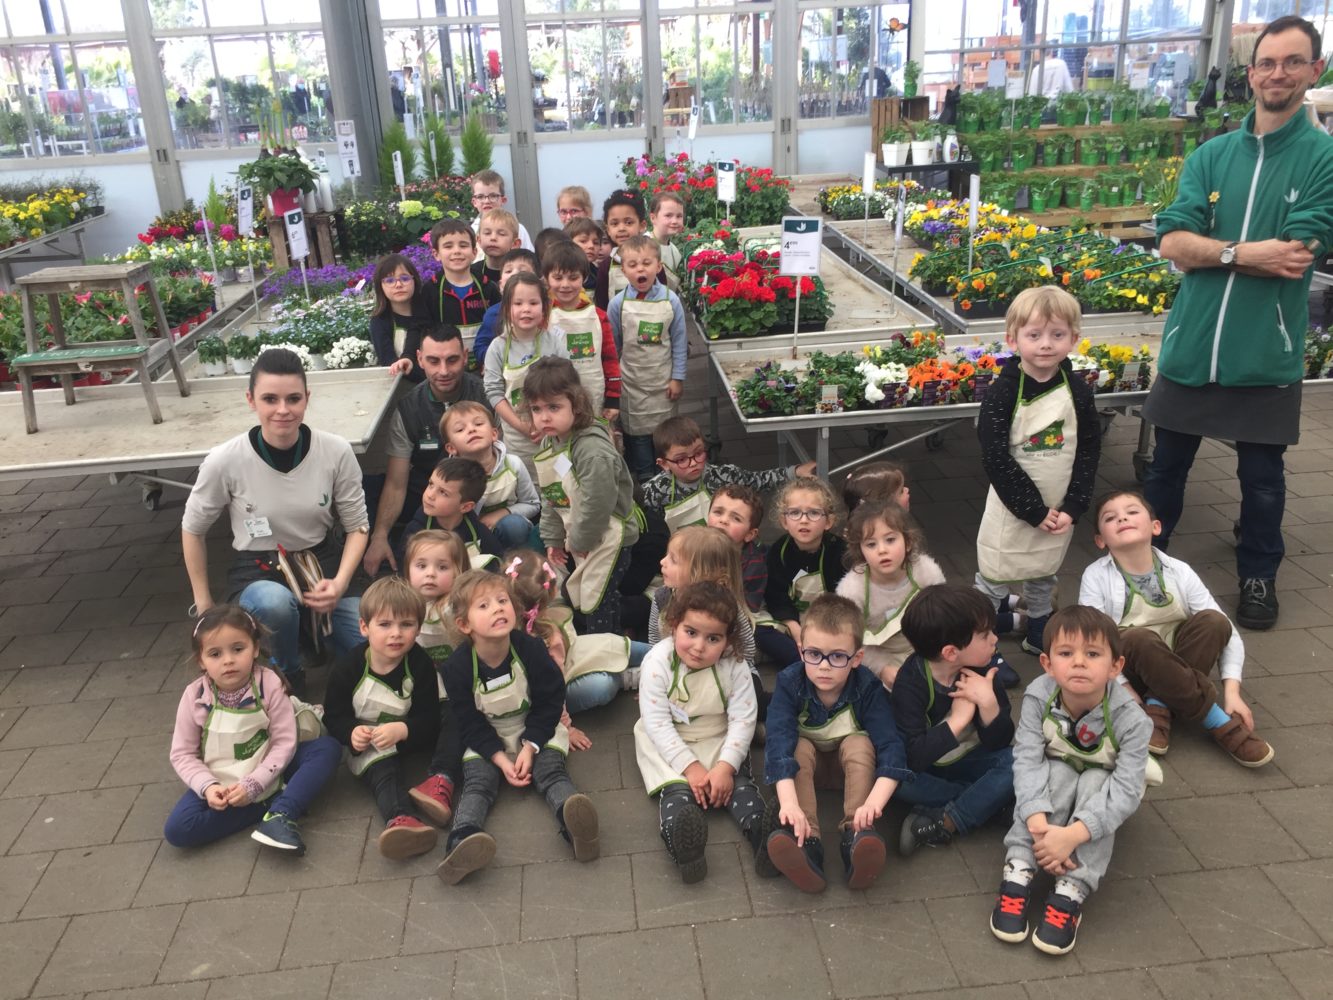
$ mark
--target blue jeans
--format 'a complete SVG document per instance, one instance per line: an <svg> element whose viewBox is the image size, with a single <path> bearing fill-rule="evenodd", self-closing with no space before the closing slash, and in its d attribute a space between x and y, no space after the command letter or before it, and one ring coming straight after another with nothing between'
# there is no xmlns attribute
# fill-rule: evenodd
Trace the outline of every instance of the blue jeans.
<svg viewBox="0 0 1333 1000"><path fill-rule="evenodd" d="M511 513L501 518L491 530L504 549L519 548L532 548L544 553L545 547L541 541L535 525L522 515Z"/></svg>
<svg viewBox="0 0 1333 1000"><path fill-rule="evenodd" d="M957 762L946 766L933 766L926 771L918 772L914 781L901 783L893 796L914 806L942 807L960 833L966 833L981 826L1013 800L1012 749L1008 747L994 751L974 750Z"/></svg>
<svg viewBox="0 0 1333 1000"><path fill-rule="evenodd" d="M1237 575L1241 578L1275 579L1285 550L1281 530L1285 506L1284 445L1236 442L1237 473L1241 490L1240 535L1236 550ZM1201 440L1200 436L1181 433L1156 427L1153 458L1144 479L1144 493L1162 524L1162 532L1156 544L1164 550L1182 514L1186 481Z"/></svg>
<svg viewBox="0 0 1333 1000"><path fill-rule="evenodd" d="M623 434L625 461L636 482L644 482L657 472L655 452L651 435L632 435L627 433Z"/></svg>
<svg viewBox="0 0 1333 1000"><path fill-rule="evenodd" d="M571 715L610 703L619 692L624 690L621 673L595 672L578 677L566 685L565 705ZM650 644L630 640L629 666L632 670L640 666L644 657L651 648Z"/></svg>
<svg viewBox="0 0 1333 1000"><path fill-rule="evenodd" d="M769 626L761 626L755 629L755 641L757 649L765 655L780 670L800 660L800 653L795 643L787 633Z"/></svg>
<svg viewBox="0 0 1333 1000"><path fill-rule="evenodd" d="M258 823L267 812L281 813L294 820L304 815L313 800L334 773L341 760L341 745L331 736L323 735L312 740L298 743L296 750L283 775L286 784L269 799L239 807L229 807L221 811L210 808L205 799L188 790L174 807L164 826L164 838L175 847L199 847L223 838Z"/></svg>
<svg viewBox="0 0 1333 1000"><path fill-rule="evenodd" d="M286 675L300 670L300 609L295 597L287 586L272 581L260 580L247 585L237 599L237 603L250 612L272 633L271 648L276 665ZM359 628L359 597L345 597L337 603L332 615L333 632L328 638L336 655L342 655L362 641Z"/></svg>

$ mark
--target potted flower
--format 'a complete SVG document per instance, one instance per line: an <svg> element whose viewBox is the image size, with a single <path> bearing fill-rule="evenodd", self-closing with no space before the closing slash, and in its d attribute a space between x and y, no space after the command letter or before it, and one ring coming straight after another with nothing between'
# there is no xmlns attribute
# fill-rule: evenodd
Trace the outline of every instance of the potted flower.
<svg viewBox="0 0 1333 1000"><path fill-rule="evenodd" d="M797 401L795 390L798 386L793 372L783 367L782 362L770 361L754 369L753 374L736 383L733 390L739 408L746 417L787 416L795 413Z"/></svg>
<svg viewBox="0 0 1333 1000"><path fill-rule="evenodd" d="M889 167L902 165L906 165L912 132L904 121L885 126L881 134L881 152L884 165Z"/></svg>
<svg viewBox="0 0 1333 1000"><path fill-rule="evenodd" d="M220 337L215 335L201 338L196 347L198 357L205 375L209 377L224 376L227 371L227 350L226 345Z"/></svg>
<svg viewBox="0 0 1333 1000"><path fill-rule="evenodd" d="M1042 116L1049 102L1045 96L1039 94L1026 96L1018 101L1019 113L1019 123L1021 127L1039 128L1042 123Z"/></svg>
<svg viewBox="0 0 1333 1000"><path fill-rule="evenodd" d="M1001 174L989 182L987 196L1002 209L1012 213L1016 210L1016 194L1018 185L1011 175Z"/></svg>
<svg viewBox="0 0 1333 1000"><path fill-rule="evenodd" d="M263 148L258 159L242 165L238 172L240 179L257 187L268 196L270 210L276 215L284 213L300 206L301 193L314 192L317 188L317 176L312 166L294 150L271 153Z"/></svg>
<svg viewBox="0 0 1333 1000"><path fill-rule="evenodd" d="M971 92L960 95L958 109L958 131L962 134L971 134L979 131L981 122L980 100L978 92Z"/></svg>
<svg viewBox="0 0 1333 1000"><path fill-rule="evenodd" d="M1088 109L1088 124L1092 125L1101 124L1107 101L1107 95L1101 93L1093 92L1086 94L1085 99Z"/></svg>
<svg viewBox="0 0 1333 1000"><path fill-rule="evenodd" d="M917 96L921 67L919 63L910 59L904 66L904 83L903 92L905 98L913 98Z"/></svg>
<svg viewBox="0 0 1333 1000"><path fill-rule="evenodd" d="M1095 135L1085 135L1079 139L1079 162L1086 166L1096 166L1102 163L1104 144L1102 139Z"/></svg>
<svg viewBox="0 0 1333 1000"><path fill-rule="evenodd" d="M911 162L915 165L933 163L936 143L930 123L926 122L919 122L912 125L913 137L910 143Z"/></svg>
<svg viewBox="0 0 1333 1000"><path fill-rule="evenodd" d="M1029 206L1031 213L1040 214L1048 211L1051 206L1058 206L1063 188L1063 178L1044 176L1029 183Z"/></svg>
<svg viewBox="0 0 1333 1000"><path fill-rule="evenodd" d="M226 354L230 359L233 372L238 375L246 375L252 370L254 358L258 355L261 344L257 338L242 333L233 336L226 342Z"/></svg>
<svg viewBox="0 0 1333 1000"><path fill-rule="evenodd" d="M1122 197L1121 205L1126 207L1134 205L1137 201L1141 182L1141 177L1137 170L1126 170L1123 176L1121 193Z"/></svg>
<svg viewBox="0 0 1333 1000"><path fill-rule="evenodd" d="M1056 133L1044 139L1044 155L1046 165L1072 165L1075 161L1075 137L1068 133Z"/></svg>
<svg viewBox="0 0 1333 1000"><path fill-rule="evenodd" d="M1082 93L1077 92L1067 92L1059 95L1056 100L1057 104L1056 118L1057 124L1064 127L1084 125L1086 109Z"/></svg>
<svg viewBox="0 0 1333 1000"><path fill-rule="evenodd" d="M1090 178L1083 180L1079 194L1079 206L1080 210L1086 212L1091 210L1094 206L1097 189L1097 180Z"/></svg>
<svg viewBox="0 0 1333 1000"><path fill-rule="evenodd" d="M1197 107L1197 103L1201 96L1205 85L1204 78L1197 78L1189 84L1187 91L1187 99L1185 103L1185 116L1192 118L1196 116Z"/></svg>
<svg viewBox="0 0 1333 1000"><path fill-rule="evenodd" d="M1139 95L1129 87L1127 83L1122 82L1114 85L1109 93L1110 113L1110 121L1114 124L1121 124L1136 118L1139 102Z"/></svg>
<svg viewBox="0 0 1333 1000"><path fill-rule="evenodd" d="M1126 144L1125 136L1120 132L1108 131L1104 138L1106 164L1113 165L1120 163Z"/></svg>
<svg viewBox="0 0 1333 1000"><path fill-rule="evenodd" d="M369 341L359 337L344 337L335 342L327 352L325 358L327 368L337 370L371 367L375 365L376 358L373 346Z"/></svg>
<svg viewBox="0 0 1333 1000"><path fill-rule="evenodd" d="M306 348L310 355L311 362L310 366L311 370L323 370L327 367L326 360L326 354L334 346L334 339L332 333L324 325L313 325L299 335L299 343Z"/></svg>
<svg viewBox="0 0 1333 1000"><path fill-rule="evenodd" d="M1011 168L1015 171L1022 171L1030 169L1035 162L1036 146L1035 139L1029 135L1023 134L1014 136L1010 143Z"/></svg>

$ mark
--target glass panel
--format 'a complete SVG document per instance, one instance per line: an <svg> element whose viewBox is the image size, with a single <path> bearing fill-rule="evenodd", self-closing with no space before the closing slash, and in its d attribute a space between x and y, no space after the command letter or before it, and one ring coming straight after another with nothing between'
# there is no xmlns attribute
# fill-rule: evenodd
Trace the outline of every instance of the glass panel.
<svg viewBox="0 0 1333 1000"><path fill-rule="evenodd" d="M808 10L803 17L800 35L800 118L821 118L868 113L866 102L867 67L871 52L871 16L868 7Z"/></svg>
<svg viewBox="0 0 1333 1000"><path fill-rule="evenodd" d="M207 9L210 25L215 26L262 25L264 21L262 5L262 0L207 0L208 5Z"/></svg>
<svg viewBox="0 0 1333 1000"><path fill-rule="evenodd" d="M418 10L418 0L379 0L379 9L382 20L417 18L423 13ZM433 13L433 3L428 5Z"/></svg>
<svg viewBox="0 0 1333 1000"><path fill-rule="evenodd" d="M738 15L735 19L735 29L737 37L737 96L736 119L741 122L772 121L772 17L768 12Z"/></svg>
<svg viewBox="0 0 1333 1000"><path fill-rule="evenodd" d="M276 33L271 36L276 83L285 123L291 130L293 139L298 142L333 141L327 59L322 31L301 33Z"/></svg>
<svg viewBox="0 0 1333 1000"><path fill-rule="evenodd" d="M1116 41L1119 35L1123 6L1122 0L1097 0L1089 7L1087 0L1049 0L1046 24L1048 37L1051 42L1059 42L1066 46L1075 46L1079 43L1102 41ZM1066 62L1070 64L1071 74L1077 80L1078 74L1068 55L1064 55Z"/></svg>
<svg viewBox="0 0 1333 1000"><path fill-rule="evenodd" d="M205 23L203 8L203 0L149 0L150 15L154 26L160 28L204 27Z"/></svg>
<svg viewBox="0 0 1333 1000"><path fill-rule="evenodd" d="M4 0L12 36L45 35L49 33L64 33L64 27L58 8L48 8L52 16L52 28L49 32L43 20L41 5L33 0Z"/></svg>
<svg viewBox="0 0 1333 1000"><path fill-rule="evenodd" d="M907 58L908 33L907 26L910 19L911 9L910 3L886 3L869 8L870 20L869 30L871 49L870 57L875 78L872 96L881 97L890 96L890 87L899 94L903 90L903 71Z"/></svg>
<svg viewBox="0 0 1333 1000"><path fill-rule="evenodd" d="M14 47L26 86L33 129L40 144L39 155L69 155L89 152L84 116L83 96L79 88L70 48L61 46L35 45ZM15 121L16 137L25 156L34 155L32 143ZM14 102L14 110L22 111L21 104ZM56 54L55 71L52 60L53 49Z"/></svg>
<svg viewBox="0 0 1333 1000"><path fill-rule="evenodd" d="M320 0L266 0L264 7L268 24L312 23L317 24L321 23Z"/></svg>
<svg viewBox="0 0 1333 1000"><path fill-rule="evenodd" d="M204 86L219 87L222 93L226 126L231 144L258 144L262 123L276 129L278 123L273 108L273 84L266 37L261 35L217 38L212 42L221 81L210 76Z"/></svg>
<svg viewBox="0 0 1333 1000"><path fill-rule="evenodd" d="M1143 38L1175 34L1187 34L1201 29L1205 4L1203 0L1130 0L1130 5L1127 36L1131 38Z"/></svg>
<svg viewBox="0 0 1333 1000"><path fill-rule="evenodd" d="M484 115L489 128L496 131L506 127L505 97L500 58L500 32L496 25L425 26L418 28L398 28L385 31L386 59L390 78L385 81L396 119L403 122L411 137L420 133L426 113L447 116L451 128L458 131L467 108L474 108Z"/></svg>
<svg viewBox="0 0 1333 1000"><path fill-rule="evenodd" d="M664 85L668 109L667 122L674 126L682 123L675 120L697 94L703 124L730 124L743 120L771 120L771 24L767 12L748 12L735 14L679 15L662 19L662 37Z"/></svg>
<svg viewBox="0 0 1333 1000"><path fill-rule="evenodd" d="M735 40L731 17L727 15L711 15L697 17L697 58L699 67L700 95L703 122L709 124L730 124L734 122L732 105L736 68Z"/></svg>
<svg viewBox="0 0 1333 1000"><path fill-rule="evenodd" d="M1140 63L1148 69L1149 77L1148 93L1170 99L1173 113L1183 114L1189 84L1195 77L1200 41L1182 41L1128 45L1125 51L1125 74L1131 76L1136 65Z"/></svg>
<svg viewBox="0 0 1333 1000"><path fill-rule="evenodd" d="M124 32L123 12L119 3L104 2L106 0L65 0L64 5L71 31L78 32L113 31ZM56 3L48 1L54 14L56 9ZM60 15L56 13L56 24L60 25Z"/></svg>
<svg viewBox="0 0 1333 1000"><path fill-rule="evenodd" d="M213 79L215 74L208 40L201 36L163 38L158 43L167 97L172 114L177 149L224 145L221 101Z"/></svg>
<svg viewBox="0 0 1333 1000"><path fill-rule="evenodd" d="M81 77L84 115L91 130L92 142L88 152L109 153L141 148L146 145L129 51L127 45L110 43L90 43L77 46L77 60Z"/></svg>
<svg viewBox="0 0 1333 1000"><path fill-rule="evenodd" d="M13 50L7 47L0 50L0 157L20 157L24 155L24 144L28 146L27 153L31 155L31 140L24 111L23 89L19 82L18 74L20 63ZM27 102L31 107L35 102L35 97L30 97Z"/></svg>
<svg viewBox="0 0 1333 1000"><path fill-rule="evenodd" d="M524 7L525 14L530 16L561 12L562 7L562 0L525 0Z"/></svg>
<svg viewBox="0 0 1333 1000"><path fill-rule="evenodd" d="M925 20L925 48L928 53L940 50L944 52L955 51L960 47L964 0L932 0L930 14ZM941 68L923 63L923 78L933 70L938 73Z"/></svg>

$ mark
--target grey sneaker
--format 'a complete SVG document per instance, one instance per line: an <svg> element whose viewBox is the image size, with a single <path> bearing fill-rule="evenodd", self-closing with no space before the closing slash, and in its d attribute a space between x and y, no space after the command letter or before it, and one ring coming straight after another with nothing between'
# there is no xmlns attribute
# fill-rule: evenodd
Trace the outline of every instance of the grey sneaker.
<svg viewBox="0 0 1333 1000"><path fill-rule="evenodd" d="M262 821L252 832L252 839L260 843L280 850L292 852L296 856L303 856L306 852L306 847L300 835L296 822L282 813L267 812Z"/></svg>

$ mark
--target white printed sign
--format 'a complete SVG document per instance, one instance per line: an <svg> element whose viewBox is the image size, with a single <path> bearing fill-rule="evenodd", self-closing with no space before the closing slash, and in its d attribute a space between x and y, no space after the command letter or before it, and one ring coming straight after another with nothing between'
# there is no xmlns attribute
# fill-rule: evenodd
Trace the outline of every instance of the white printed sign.
<svg viewBox="0 0 1333 1000"><path fill-rule="evenodd" d="M353 120L340 120L335 122L335 134L337 138L338 152L345 175L352 178L361 176L355 129L355 124Z"/></svg>
<svg viewBox="0 0 1333 1000"><path fill-rule="evenodd" d="M736 202L736 163L732 161L716 161L715 170L717 185L716 191L718 200L729 204Z"/></svg>
<svg viewBox="0 0 1333 1000"><path fill-rule="evenodd" d="M780 273L787 276L818 275L822 243L822 219L815 217L803 217L789 216L782 219L782 240L780 260Z"/></svg>
<svg viewBox="0 0 1333 1000"><path fill-rule="evenodd" d="M293 260L303 260L308 256L309 250L303 211L298 208L284 213L284 218L290 255Z"/></svg>
<svg viewBox="0 0 1333 1000"><path fill-rule="evenodd" d="M971 174L969 178L969 200L968 227L971 232L975 232L978 224L978 207L980 200L980 174Z"/></svg>
<svg viewBox="0 0 1333 1000"><path fill-rule="evenodd" d="M868 198L875 192L877 156L875 152L868 152L864 154L862 189L864 198Z"/></svg>
<svg viewBox="0 0 1333 1000"><path fill-rule="evenodd" d="M247 185L238 187L237 198L238 231L243 235L249 236L254 227L253 188Z"/></svg>
<svg viewBox="0 0 1333 1000"><path fill-rule="evenodd" d="M1005 99L1011 101L1020 99L1024 96L1025 82L1024 78L1022 74L1007 75L1005 83Z"/></svg>
<svg viewBox="0 0 1333 1000"><path fill-rule="evenodd" d="M697 131L701 114L701 109L698 103L692 102L690 109L688 132L688 139L692 142L696 137Z"/></svg>
<svg viewBox="0 0 1333 1000"><path fill-rule="evenodd" d="M400 188L405 185L405 176L401 150L395 150L392 155L395 184Z"/></svg>

